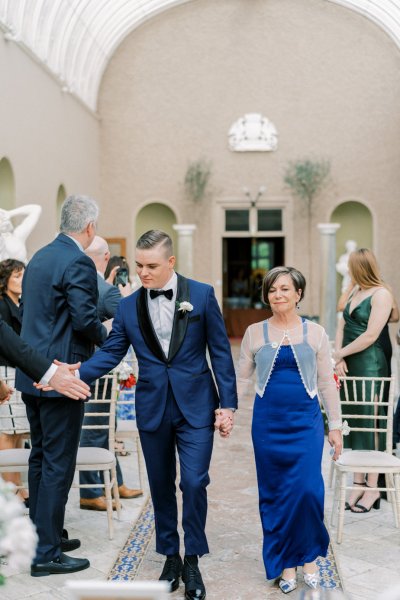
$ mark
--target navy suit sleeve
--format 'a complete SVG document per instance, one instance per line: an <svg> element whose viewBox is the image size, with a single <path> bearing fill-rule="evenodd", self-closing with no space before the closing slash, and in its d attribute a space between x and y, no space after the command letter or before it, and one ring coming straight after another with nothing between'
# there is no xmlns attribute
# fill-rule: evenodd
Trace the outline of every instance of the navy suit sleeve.
<svg viewBox="0 0 400 600"><path fill-rule="evenodd" d="M107 336L107 331L100 321L97 314L97 273L93 261L83 254L68 266L65 273L64 280L64 285L72 326L75 331L81 333L92 342L97 345L101 345Z"/></svg>
<svg viewBox="0 0 400 600"><path fill-rule="evenodd" d="M121 294L117 287L112 286L104 293L103 300L103 307L104 313L108 318L114 318L116 314L119 304L121 300Z"/></svg>
<svg viewBox="0 0 400 600"><path fill-rule="evenodd" d="M97 350L92 357L81 365L80 372L80 378L84 381L89 384L107 373L118 365L127 353L130 345L130 341L127 335L120 302L114 321L112 329L106 341L103 345L101 349Z"/></svg>
<svg viewBox="0 0 400 600"><path fill-rule="evenodd" d="M10 363L16 366L26 373L31 378L35 381L39 381L51 365L51 360L44 357L35 350L24 341L0 318L0 352L8 359Z"/></svg>
<svg viewBox="0 0 400 600"><path fill-rule="evenodd" d="M206 322L207 342L213 371L217 385L220 401L221 408L237 408L238 401L237 399L236 380L230 345L227 335L223 318L212 287L210 286L207 299L205 316Z"/></svg>

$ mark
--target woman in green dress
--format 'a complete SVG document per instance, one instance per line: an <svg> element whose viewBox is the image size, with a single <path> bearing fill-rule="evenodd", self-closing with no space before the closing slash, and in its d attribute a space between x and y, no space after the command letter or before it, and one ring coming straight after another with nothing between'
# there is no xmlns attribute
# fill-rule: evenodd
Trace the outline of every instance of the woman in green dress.
<svg viewBox="0 0 400 600"><path fill-rule="evenodd" d="M349 273L355 288L348 300L338 327L336 338L336 350L334 354L336 372L340 376L380 377L388 377L388 367L384 349L378 338L389 319L393 304L393 296L381 278L376 258L370 250L362 248L350 254L349 261ZM367 489L377 486L378 474L373 474L355 473L354 484L360 486L360 490L352 490L347 506L353 512L368 512L372 507L379 508L380 502L380 492ZM374 433L356 432L352 431L346 440L346 446L354 449L375 450ZM373 416L373 407L369 406L363 407L357 406L353 412L348 405L346 412L362 413ZM349 426L361 426L359 421L349 419ZM374 419L371 417L370 426L374 427ZM362 424L368 428L368 420Z"/></svg>

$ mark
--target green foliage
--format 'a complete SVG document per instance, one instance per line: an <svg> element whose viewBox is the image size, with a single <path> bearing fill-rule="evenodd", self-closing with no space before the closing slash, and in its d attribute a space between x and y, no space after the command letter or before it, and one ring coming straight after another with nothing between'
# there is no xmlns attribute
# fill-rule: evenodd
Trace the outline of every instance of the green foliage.
<svg viewBox="0 0 400 600"><path fill-rule="evenodd" d="M312 200L321 190L330 172L330 165L329 161L312 161L307 159L305 160L292 161L288 165L284 175L284 182L291 189L293 193L301 199L307 202L309 210L311 209Z"/></svg>
<svg viewBox="0 0 400 600"><path fill-rule="evenodd" d="M184 182L186 193L189 199L193 200L195 202L202 200L206 192L206 189L211 176L211 162L207 161L204 158L190 163L187 169Z"/></svg>

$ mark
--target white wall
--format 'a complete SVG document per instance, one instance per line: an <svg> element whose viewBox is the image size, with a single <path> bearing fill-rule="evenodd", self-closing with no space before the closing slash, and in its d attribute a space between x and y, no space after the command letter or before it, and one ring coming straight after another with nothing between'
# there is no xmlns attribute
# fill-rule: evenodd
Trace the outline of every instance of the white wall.
<svg viewBox="0 0 400 600"><path fill-rule="evenodd" d="M70 95L64 94L56 81L39 65L15 43L6 41L0 34L0 157L5 156L10 160L14 173L16 192L16 204L38 203L44 208L38 225L28 241L29 255L53 238L58 226L56 214L57 193L60 183L64 184L67 193L83 193L98 197L99 165L99 119Z"/></svg>
<svg viewBox="0 0 400 600"><path fill-rule="evenodd" d="M333 209L343 201L356 199L371 207L376 233L374 237L375 249L388 282L400 293L400 283L395 262L398 223L400 219L400 150L400 51L384 31L365 17L341 6L321 0L202 0L181 5L158 15L130 34L113 55L104 76L99 97L99 109L101 116L101 195L114 200L113 210L105 207L110 224L117 212L125 217L116 224L119 236L127 237L132 256L133 238L133 216L138 207L149 201L167 202L181 217L183 223L196 223L194 268L196 277L214 283L212 276L216 246L221 253L221 239L208 243L213 224L212 209L219 199L245 200L241 186L251 187L253 195L262 184L266 186L265 201L291 201L291 195L282 182L287 161L306 158L329 159L331 163L331 182L316 201L313 218L312 265L309 269L306 212L298 199L293 200L293 235L290 241L293 253L286 252L285 260L303 270L308 280L313 276L304 305L304 312L310 311L309 300L313 296L317 307L319 236L315 224L328 221ZM279 147L275 153L233 153L228 148L227 132L232 123L246 112L261 112L275 124L279 133ZM211 195L196 207L184 198L183 183L188 162L202 157L212 161Z"/></svg>

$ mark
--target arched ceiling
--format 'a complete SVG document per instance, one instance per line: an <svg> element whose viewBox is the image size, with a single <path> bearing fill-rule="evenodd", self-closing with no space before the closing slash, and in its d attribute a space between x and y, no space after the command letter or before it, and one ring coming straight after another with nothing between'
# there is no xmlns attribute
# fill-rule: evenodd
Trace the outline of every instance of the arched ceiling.
<svg viewBox="0 0 400 600"><path fill-rule="evenodd" d="M90 109L96 111L98 91L103 73L113 53L124 38L138 26L158 13L174 6L194 0L0 0L0 26L4 33L6 39L17 43L48 69L59 81L64 91L74 94ZM354 10L364 15L376 23L386 31L400 48L400 0L326 0Z"/></svg>

